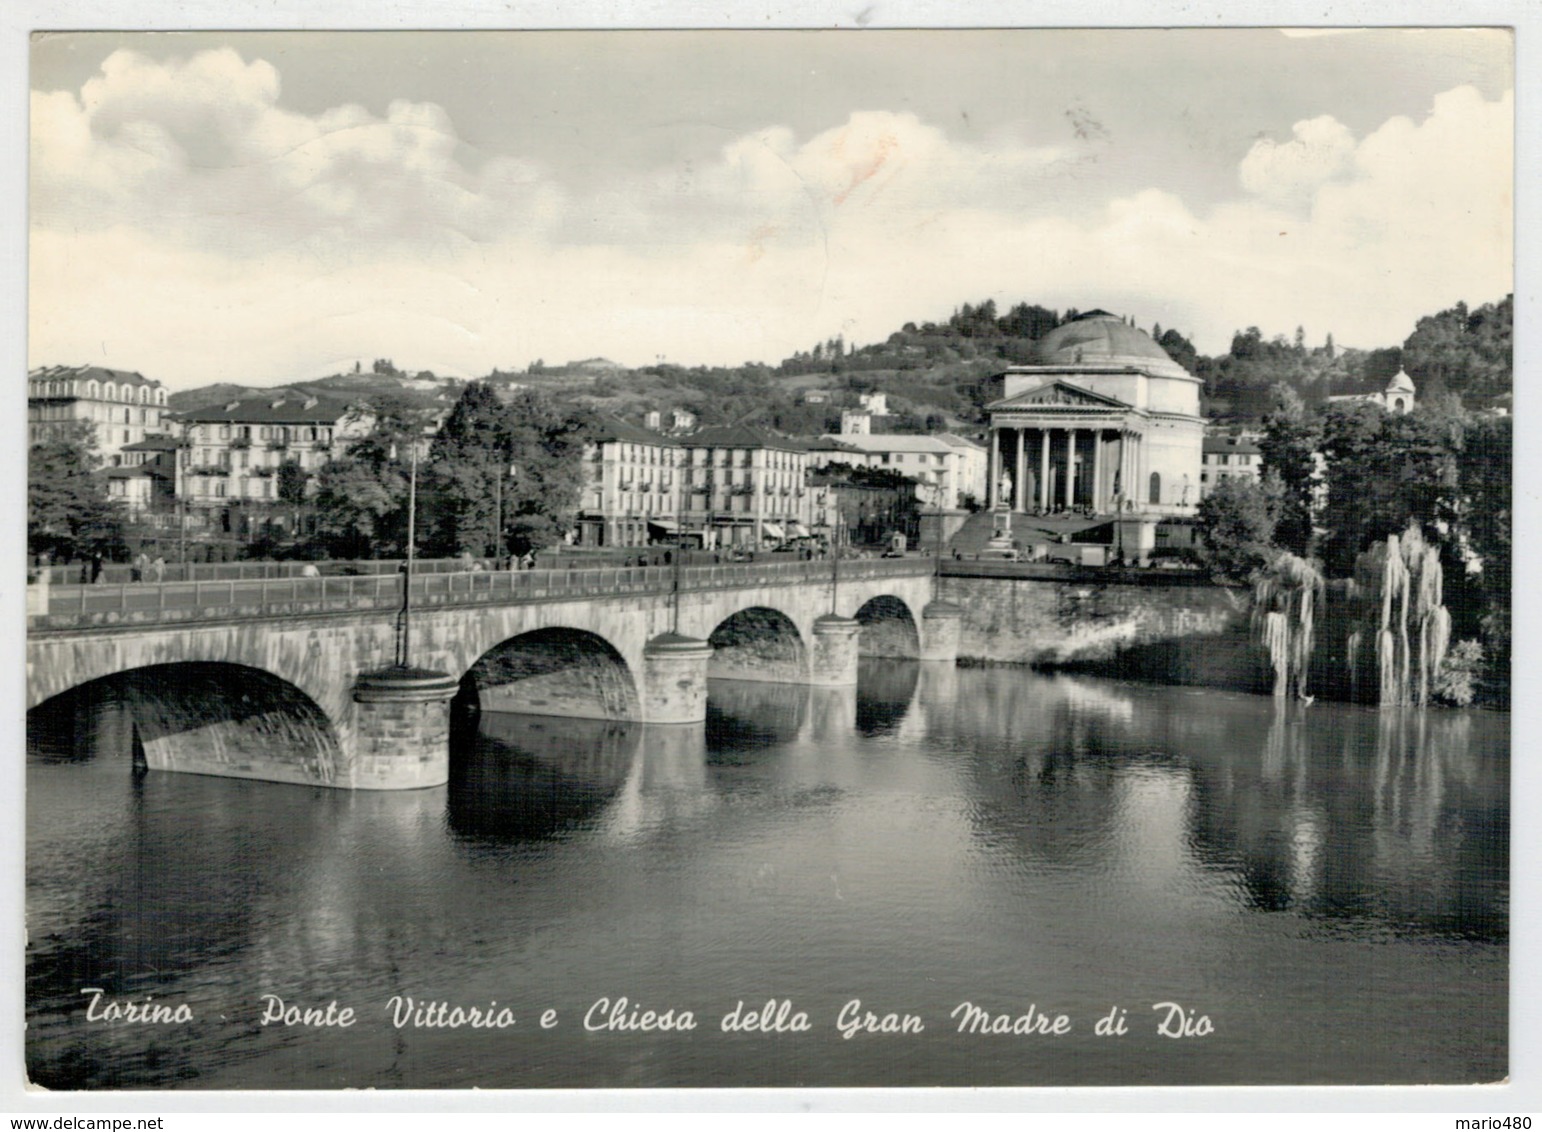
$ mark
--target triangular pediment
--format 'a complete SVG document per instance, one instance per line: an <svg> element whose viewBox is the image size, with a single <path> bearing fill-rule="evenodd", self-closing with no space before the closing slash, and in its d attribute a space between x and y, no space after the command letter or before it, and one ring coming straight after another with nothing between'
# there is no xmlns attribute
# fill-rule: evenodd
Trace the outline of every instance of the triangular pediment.
<svg viewBox="0 0 1542 1132"><path fill-rule="evenodd" d="M1003 410L1060 407L1087 409L1129 409L1133 407L1122 401L1061 380L1052 380L1003 400L994 402L987 406L987 410Z"/></svg>

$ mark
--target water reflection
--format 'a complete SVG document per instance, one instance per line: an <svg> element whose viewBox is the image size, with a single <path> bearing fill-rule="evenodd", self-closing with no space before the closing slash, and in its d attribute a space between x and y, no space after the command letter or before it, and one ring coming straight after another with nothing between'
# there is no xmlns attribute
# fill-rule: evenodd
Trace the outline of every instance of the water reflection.
<svg viewBox="0 0 1542 1132"><path fill-rule="evenodd" d="M856 727L864 736L875 736L896 730L909 711L916 694L921 663L913 660L886 660L863 658L859 663L859 685L861 695L857 703Z"/></svg>
<svg viewBox="0 0 1542 1132"><path fill-rule="evenodd" d="M198 1084L267 1087L639 1084L1038 1084L1491 1079L1504 1073L1508 812L1508 717L1472 712L1400 712L1076 679L908 662L864 662L856 689L712 681L708 725L667 727L488 713L458 730L448 788L364 794L155 772L135 780L124 758L63 763L34 755L28 766L28 1063L35 1080L56 1087ZM753 994L791 996L825 1022L852 995L941 1019L963 998L1019 1010L1031 999L1089 1017L1112 1002L1203 1001L1226 1026L1226 1041L1175 1053L1163 1038L1037 1046L962 1043L941 1023L911 1046L845 1043L827 1026L772 1060L733 1042L605 1041L566 1025L537 1044L476 1035L397 1031L377 1018L348 1039L256 1026L251 1001L264 988L375 1009L392 993L582 1011L601 993L713 1011ZM82 1025L79 987L199 1002L201 1023L171 1035ZM1450 1025L1409 1029L1405 1020L1432 1011Z"/></svg>
<svg viewBox="0 0 1542 1132"><path fill-rule="evenodd" d="M840 740L851 735L854 728L860 727L863 704L866 700L867 689L863 686L860 696L858 687L848 686L809 688L808 723L801 737L805 743L839 745Z"/></svg>
<svg viewBox="0 0 1542 1132"><path fill-rule="evenodd" d="M448 794L448 824L458 834L512 841L556 836L596 816L621 790L634 762L644 728L625 721L576 719L484 711L477 734L468 748L453 753Z"/></svg>
<svg viewBox="0 0 1542 1132"><path fill-rule="evenodd" d="M775 756L778 747L794 741L807 720L809 688L804 685L715 678L708 681L709 688L705 729L709 764L728 765Z"/></svg>

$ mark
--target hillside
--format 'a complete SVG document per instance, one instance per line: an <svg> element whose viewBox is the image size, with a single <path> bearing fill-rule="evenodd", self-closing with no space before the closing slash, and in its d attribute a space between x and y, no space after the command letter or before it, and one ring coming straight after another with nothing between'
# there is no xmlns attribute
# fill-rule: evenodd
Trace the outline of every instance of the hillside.
<svg viewBox="0 0 1542 1132"><path fill-rule="evenodd" d="M349 402L382 396L399 397L424 407L453 404L466 382L457 379L390 373L363 372L334 375L280 386L254 387L223 383L172 393L168 398L168 406L177 412L203 408L242 399L277 398L286 394L306 395L313 393Z"/></svg>
<svg viewBox="0 0 1542 1132"><path fill-rule="evenodd" d="M704 426L735 423L758 424L792 434L809 435L838 430L841 410L856 407L861 393L886 393L891 415L874 423L883 431L975 431L984 426L983 406L1000 393L994 377L1008 366L1031 361L1035 340L1079 314L1020 303L1001 316L991 300L961 306L945 323L907 323L883 342L853 348L838 337L798 352L773 367L758 362L735 367L688 367L667 363L630 370L601 357L554 366L537 361L524 372L494 371L484 379L503 395L526 386L640 423L647 411L688 410ZM1423 399L1445 392L1459 394L1468 408L1481 409L1510 402L1512 298L1470 310L1464 304L1420 319L1402 345L1373 349L1337 348L1330 333L1321 345L1308 346L1299 327L1292 341L1279 334L1267 340L1256 326L1235 333L1228 354L1202 357L1182 333L1156 325L1148 332L1173 358L1203 381L1202 410L1208 417L1233 423L1256 422L1269 410L1271 388L1279 382L1294 389L1307 404L1322 404L1330 395L1379 389L1401 366L1412 375ZM389 359L377 359L369 371L339 374L284 387L297 391L314 391L349 400L390 394L430 407L452 405L465 383L457 379L399 371ZM173 394L172 408L200 407L241 397L275 394L279 391L224 384Z"/></svg>

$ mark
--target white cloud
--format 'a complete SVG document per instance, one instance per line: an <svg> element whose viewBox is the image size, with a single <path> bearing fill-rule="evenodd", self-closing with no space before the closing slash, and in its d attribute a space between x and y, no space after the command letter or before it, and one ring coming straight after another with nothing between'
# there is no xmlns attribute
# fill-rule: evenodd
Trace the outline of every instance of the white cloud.
<svg viewBox="0 0 1542 1132"><path fill-rule="evenodd" d="M516 155L471 155L439 106L397 101L381 117L348 105L307 117L282 108L275 69L224 50L165 65L120 52L82 92L33 94L32 364L94 360L136 368L174 383L293 380L377 356L453 374L602 353L638 365L661 353L686 364L777 359L840 331L860 342L980 298L1111 309L1188 331L1206 353L1224 350L1233 329L1253 325L1372 346L1400 342L1418 316L1458 301L1494 300L1510 288L1512 99L1488 101L1467 87L1441 95L1422 121L1396 117L1360 141L1329 115L1297 123L1288 142L1259 142L1237 160L1245 196L1201 211L1164 187L1112 196L1098 182L1106 137L1055 150L1003 140L965 145L913 114L866 110L804 140L780 125L727 139L711 160L675 164L582 196ZM1093 201L1109 199L1073 219L1056 204L1069 194Z"/></svg>
<svg viewBox="0 0 1542 1132"><path fill-rule="evenodd" d="M488 238L505 228L514 213L537 219L554 208L538 171L517 161L497 158L471 169L449 118L438 105L395 101L382 119L355 105L342 105L311 118L282 109L278 73L265 61L244 62L233 50L223 49L161 64L124 50L113 53L80 92L32 93L32 191L34 227L77 229L130 225L172 243L246 256L263 254L275 245L314 244L316 252L366 242L382 250L401 245L421 247Z"/></svg>
<svg viewBox="0 0 1542 1132"><path fill-rule="evenodd" d="M1310 198L1313 191L1350 170L1356 143L1350 130L1331 116L1325 115L1293 125L1293 140L1280 144L1266 138L1257 141L1242 162L1239 170L1241 182L1248 191L1272 200L1287 204Z"/></svg>

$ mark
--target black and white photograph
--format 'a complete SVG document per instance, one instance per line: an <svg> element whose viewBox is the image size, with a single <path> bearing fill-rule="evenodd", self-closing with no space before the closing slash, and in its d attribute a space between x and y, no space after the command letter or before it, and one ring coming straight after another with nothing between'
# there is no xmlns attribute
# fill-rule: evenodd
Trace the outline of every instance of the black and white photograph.
<svg viewBox="0 0 1542 1132"><path fill-rule="evenodd" d="M25 267L26 473L24 848L24 1083L51 1093L538 1090L1494 1086L1512 1079L1511 665L1517 36L1510 27L850 28L765 29L46 31L28 38Z"/></svg>

